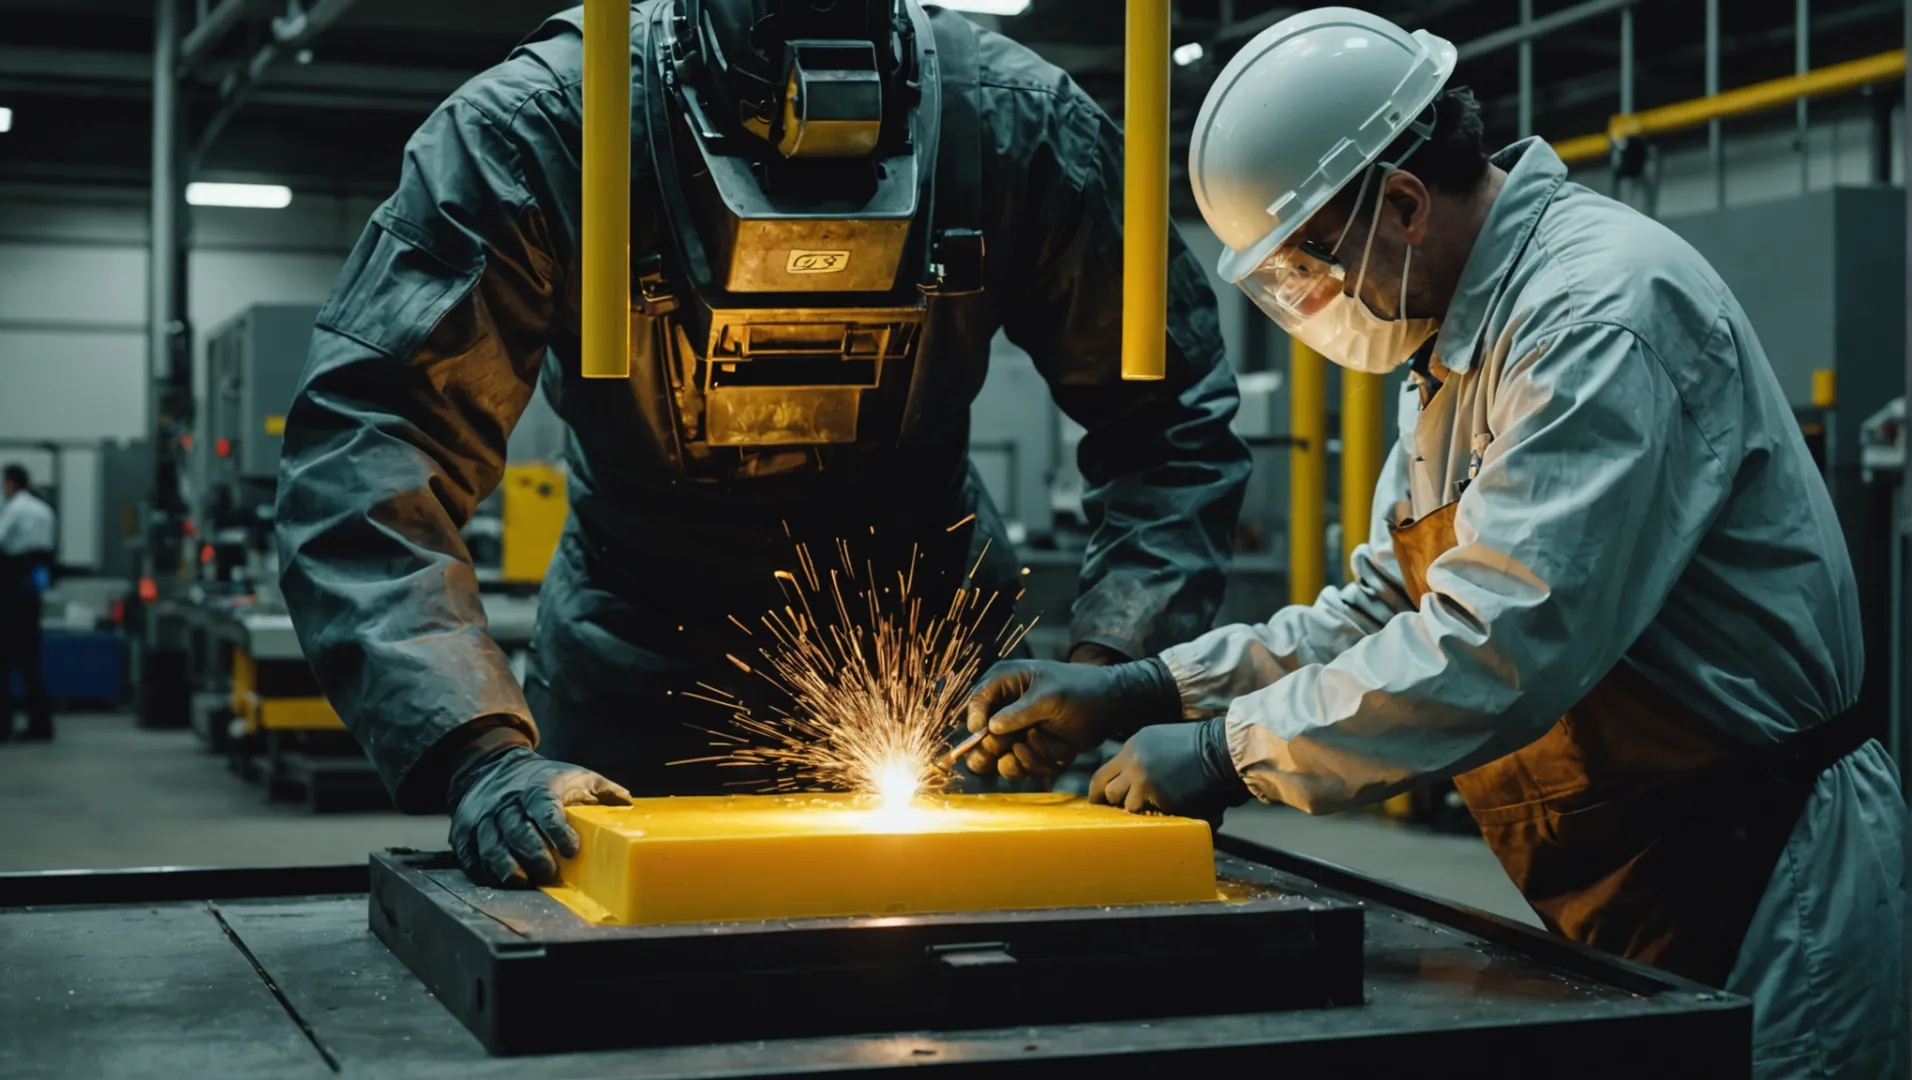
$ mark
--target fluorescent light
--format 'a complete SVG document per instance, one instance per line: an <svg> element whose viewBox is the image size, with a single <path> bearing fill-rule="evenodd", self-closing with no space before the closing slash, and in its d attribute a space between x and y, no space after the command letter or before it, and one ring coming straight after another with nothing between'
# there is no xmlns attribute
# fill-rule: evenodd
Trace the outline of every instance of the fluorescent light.
<svg viewBox="0 0 1912 1080"><path fill-rule="evenodd" d="M1201 59L1205 54L1205 48L1201 42L1190 42L1174 48L1171 55L1173 62L1178 66L1186 67Z"/></svg>
<svg viewBox="0 0 1912 1080"><path fill-rule="evenodd" d="M194 182L187 185L186 198L189 205L272 209L285 208L293 200L290 188L280 185Z"/></svg>
<svg viewBox="0 0 1912 1080"><path fill-rule="evenodd" d="M1031 0L930 0L933 4L949 10L999 16L1018 16L1028 10Z"/></svg>
<svg viewBox="0 0 1912 1080"><path fill-rule="evenodd" d="M13 121L13 110L9 107L0 107L0 133L4 133L8 132L12 129Z"/></svg>

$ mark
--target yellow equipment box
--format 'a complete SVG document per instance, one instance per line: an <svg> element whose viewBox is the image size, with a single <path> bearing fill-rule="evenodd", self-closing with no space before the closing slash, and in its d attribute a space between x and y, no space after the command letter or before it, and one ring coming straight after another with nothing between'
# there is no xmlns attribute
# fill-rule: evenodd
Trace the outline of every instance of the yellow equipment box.
<svg viewBox="0 0 1912 1080"><path fill-rule="evenodd" d="M243 648L234 647L232 654L231 681L229 704L233 714L245 721L245 730L250 734L265 730L318 731L345 730L342 721L325 697L305 692L284 692L284 678L277 678L288 669L297 670L296 684L302 687L311 679L303 661L257 661ZM261 693L262 665L265 674L281 685L281 691Z"/></svg>
<svg viewBox="0 0 1912 1080"><path fill-rule="evenodd" d="M542 581L558 544L568 513L566 474L559 468L540 462L507 465L503 481L501 577L505 582L526 583Z"/></svg>
<svg viewBox="0 0 1912 1080"><path fill-rule="evenodd" d="M917 797L908 807L886 807L874 795L713 796L640 799L629 807L575 806L566 811L582 842L579 857L561 861L561 885L545 890L589 922L630 925L1207 901L1218 897L1209 825L1192 819L1136 815L1060 793Z"/></svg>

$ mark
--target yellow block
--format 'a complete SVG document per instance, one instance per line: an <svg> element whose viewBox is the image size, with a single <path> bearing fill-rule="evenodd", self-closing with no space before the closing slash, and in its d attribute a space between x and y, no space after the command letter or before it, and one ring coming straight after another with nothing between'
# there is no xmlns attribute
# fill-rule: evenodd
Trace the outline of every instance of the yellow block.
<svg viewBox="0 0 1912 1080"><path fill-rule="evenodd" d="M501 576L506 582L539 582L545 575L559 541L568 513L566 478L563 471L549 464L538 462L507 465L503 484Z"/></svg>
<svg viewBox="0 0 1912 1080"><path fill-rule="evenodd" d="M232 652L231 681L229 705L234 715L252 720L253 714L251 703L256 697L253 691L256 684L256 665L246 648L235 647Z"/></svg>
<svg viewBox="0 0 1912 1080"><path fill-rule="evenodd" d="M256 693L247 694L246 708L240 713L248 720L247 729L253 732L264 730L290 730L305 731L344 730L344 724L325 697L282 698L261 696Z"/></svg>
<svg viewBox="0 0 1912 1080"><path fill-rule="evenodd" d="M1832 369L1814 369L1811 378L1811 393L1813 406L1819 408L1833 408L1837 403L1837 382L1836 371Z"/></svg>
<svg viewBox="0 0 1912 1080"><path fill-rule="evenodd" d="M1133 815L1062 793L919 797L906 808L886 808L873 795L713 796L642 799L627 807L578 806L566 811L583 844L578 858L561 861L561 885L545 891L592 923L653 924L1206 901L1218 896L1209 826L1187 818Z"/></svg>

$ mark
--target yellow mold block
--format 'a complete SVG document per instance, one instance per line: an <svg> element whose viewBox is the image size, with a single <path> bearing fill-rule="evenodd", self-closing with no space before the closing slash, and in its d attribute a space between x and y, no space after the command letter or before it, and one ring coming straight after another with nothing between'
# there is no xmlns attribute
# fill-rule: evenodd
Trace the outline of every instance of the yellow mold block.
<svg viewBox="0 0 1912 1080"><path fill-rule="evenodd" d="M886 807L873 796L833 795L644 798L627 807L577 806L566 811L583 844L578 858L561 861L561 884L545 891L590 922L631 925L1203 901L1218 898L1209 826L1191 819L1135 815L1062 794L920 796L907 807Z"/></svg>

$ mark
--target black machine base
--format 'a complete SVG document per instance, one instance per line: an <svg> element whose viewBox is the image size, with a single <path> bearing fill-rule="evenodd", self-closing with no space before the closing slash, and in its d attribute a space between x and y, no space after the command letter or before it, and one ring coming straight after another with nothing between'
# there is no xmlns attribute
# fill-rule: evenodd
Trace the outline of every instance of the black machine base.
<svg viewBox="0 0 1912 1080"><path fill-rule="evenodd" d="M493 1054L512 1054L929 1029L955 1031L1001 1026L1094 1022L1358 1005L1363 997L1363 911L1354 903L1239 883L1230 902L640 927L591 926L541 892L490 889L470 884L448 855L392 851L373 855L370 870L371 930Z"/></svg>

